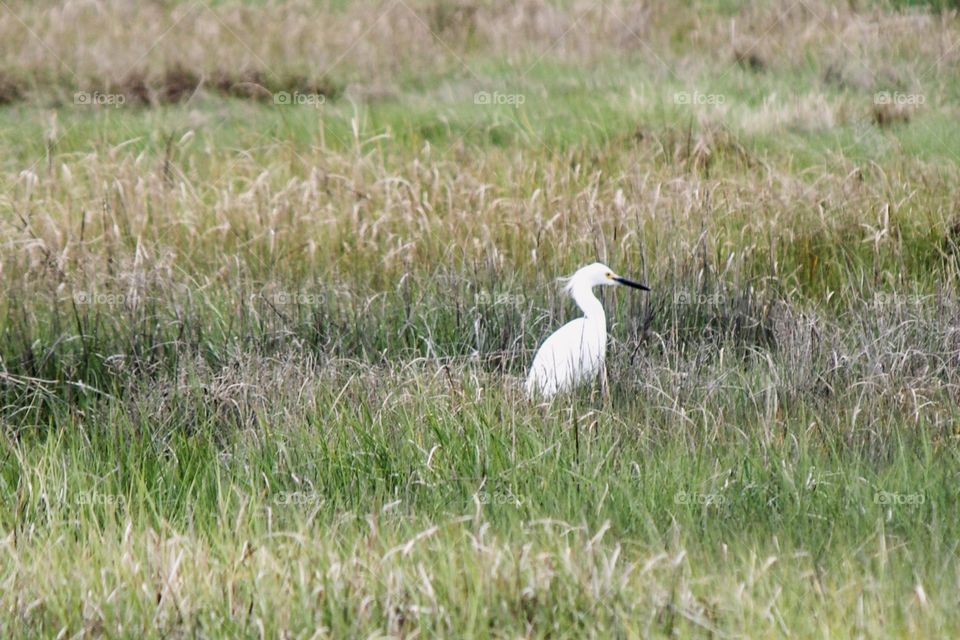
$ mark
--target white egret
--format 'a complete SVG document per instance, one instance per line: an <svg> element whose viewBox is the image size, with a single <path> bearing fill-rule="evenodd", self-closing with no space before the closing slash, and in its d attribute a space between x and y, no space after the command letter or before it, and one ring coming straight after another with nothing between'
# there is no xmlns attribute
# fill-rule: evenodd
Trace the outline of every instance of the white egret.
<svg viewBox="0 0 960 640"><path fill-rule="evenodd" d="M565 288L585 315L569 322L547 338L536 353L526 383L527 395L550 399L555 395L595 379L602 369L605 356L607 332L605 312L601 303L592 291L595 286L623 285L649 292L649 287L619 276L603 263L594 263L578 269L567 283Z"/></svg>

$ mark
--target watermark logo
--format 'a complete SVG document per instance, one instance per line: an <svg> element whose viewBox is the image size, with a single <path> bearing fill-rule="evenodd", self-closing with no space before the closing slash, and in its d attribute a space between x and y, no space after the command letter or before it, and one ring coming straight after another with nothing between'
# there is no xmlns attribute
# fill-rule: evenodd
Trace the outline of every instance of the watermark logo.
<svg viewBox="0 0 960 640"><path fill-rule="evenodd" d="M879 91L874 96L874 105L881 105L912 106L919 106L925 104L926 100L925 94L899 92Z"/></svg>
<svg viewBox="0 0 960 640"><path fill-rule="evenodd" d="M680 306L717 306L723 304L726 300L726 296L721 293L706 293L692 292L685 290L679 290L674 295L674 304Z"/></svg>
<svg viewBox="0 0 960 640"><path fill-rule="evenodd" d="M128 300L128 295L117 293L107 293L79 291L73 294L74 303L78 305L122 306L126 304Z"/></svg>
<svg viewBox="0 0 960 640"><path fill-rule="evenodd" d="M891 306L895 307L910 306L916 306L922 304L924 296L917 294L906 294L894 292L876 292L873 297L874 303L879 306Z"/></svg>
<svg viewBox="0 0 960 640"><path fill-rule="evenodd" d="M675 104L682 105L722 105L726 103L726 98L725 94L717 93L704 93L697 91L689 92L684 91L674 93L673 100Z"/></svg>
<svg viewBox="0 0 960 640"><path fill-rule="evenodd" d="M120 494L105 493L94 491L82 492L75 498L75 503L79 505L114 506L123 507L126 503L126 497Z"/></svg>
<svg viewBox="0 0 960 640"><path fill-rule="evenodd" d="M523 500L517 496L509 489L504 491L500 490L491 491L481 490L476 495L478 502L483 505L507 505L507 504L519 506L523 505Z"/></svg>
<svg viewBox="0 0 960 640"><path fill-rule="evenodd" d="M280 91L273 94L273 101L275 105L288 106L306 106L315 108L319 108L325 104L326 98L325 94L308 93Z"/></svg>
<svg viewBox="0 0 960 640"><path fill-rule="evenodd" d="M878 491L874 496L874 503L881 505L894 506L918 506L925 503L925 494L921 493L913 493L905 494L883 491Z"/></svg>
<svg viewBox="0 0 960 640"><path fill-rule="evenodd" d="M290 292L286 291L278 291L264 296L273 306L288 306L292 305L299 306L312 306L325 304L325 295L322 293L314 293L299 291Z"/></svg>
<svg viewBox="0 0 960 640"><path fill-rule="evenodd" d="M526 298L522 293L492 293L484 289L480 291L475 295L474 300L476 305L514 306L521 306L525 304Z"/></svg>
<svg viewBox="0 0 960 640"><path fill-rule="evenodd" d="M315 492L311 491L296 491L292 492L279 492L274 498L274 503L280 505L307 506L314 506L318 505L322 502L322 498Z"/></svg>
<svg viewBox="0 0 960 640"><path fill-rule="evenodd" d="M79 91L74 94L73 104L83 106L111 106L118 108L124 105L127 97L123 94L105 93L97 91L91 92L83 91Z"/></svg>
<svg viewBox="0 0 960 640"><path fill-rule="evenodd" d="M691 492L679 491L674 497L675 504L680 505L719 506L726 504L727 500L726 496L718 493L709 493Z"/></svg>
<svg viewBox="0 0 960 640"><path fill-rule="evenodd" d="M492 105L502 105L511 106L518 108L525 103L526 99L525 94L519 94L503 93L496 91L492 92L480 91L474 94L474 104L487 106Z"/></svg>

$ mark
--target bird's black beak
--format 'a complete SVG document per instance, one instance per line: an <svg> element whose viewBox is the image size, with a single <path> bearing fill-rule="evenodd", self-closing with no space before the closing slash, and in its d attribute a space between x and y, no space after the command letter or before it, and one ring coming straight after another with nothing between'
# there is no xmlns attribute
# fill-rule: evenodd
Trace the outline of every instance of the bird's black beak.
<svg viewBox="0 0 960 640"><path fill-rule="evenodd" d="M617 283L640 290L645 291L650 291L649 287L643 284L618 276L614 276L613 279Z"/></svg>

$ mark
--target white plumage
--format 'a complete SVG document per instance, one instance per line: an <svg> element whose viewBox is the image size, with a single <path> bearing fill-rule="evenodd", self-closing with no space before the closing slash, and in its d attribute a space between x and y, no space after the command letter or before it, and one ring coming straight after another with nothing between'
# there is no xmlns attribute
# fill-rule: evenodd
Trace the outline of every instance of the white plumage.
<svg viewBox="0 0 960 640"><path fill-rule="evenodd" d="M593 381L601 371L604 363L607 333L605 312L602 305L593 292L594 286L624 285L643 290L650 290L646 286L618 276L602 263L594 263L579 269L569 280L565 288L585 315L569 322L547 338L536 353L526 383L526 390L529 396L550 399L558 393L568 391L582 384Z"/></svg>

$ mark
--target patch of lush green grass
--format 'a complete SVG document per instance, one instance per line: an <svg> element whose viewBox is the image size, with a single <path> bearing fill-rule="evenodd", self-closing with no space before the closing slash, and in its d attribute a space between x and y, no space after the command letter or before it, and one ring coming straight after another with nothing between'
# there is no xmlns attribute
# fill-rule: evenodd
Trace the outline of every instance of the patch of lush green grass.
<svg viewBox="0 0 960 640"><path fill-rule="evenodd" d="M291 568L260 586L255 599L313 598L295 569L335 582L348 579L334 568L370 544L385 570L407 573L426 561L438 572L449 552L458 553L459 579L402 596L422 629L485 635L498 616L497 606L531 608L526 624L509 616L496 622L499 632L528 628L538 635L595 625L640 634L651 619L660 633L675 625L690 632L708 620L727 629L750 628L763 618L762 605L738 602L738 598L763 599L782 587L784 621L792 627L816 612L830 628L843 629L847 623L832 617L846 606L840 594L810 601L808 589L834 589L853 579L875 584L864 596L869 609L880 606L900 624L915 624L916 607L901 590L920 585L944 615L937 624L956 624L946 603L956 574L956 539L955 447L943 448L937 426L921 423L906 428L893 414L881 421L885 442L870 443L843 426L851 417L831 403L827 411L802 403L784 409L771 432L755 406L730 390L718 404L732 409L727 428L703 415L678 425L652 395L634 402L618 395L614 405L596 413L589 398L542 413L523 408L492 378L451 392L414 377L415 395L401 400L357 382L329 386L292 422L255 421L249 430L223 431L222 416L201 418L194 432L142 423L118 404L95 420L57 414L54 429L24 434L4 446L4 527L15 533L21 555L65 535L69 541L47 560L69 568L79 586L94 580L98 564L82 565L69 555L90 544L83 558L126 528L125 539L176 532L192 542L189 563L171 575L161 558L139 560L161 573L146 591L125 580L124 557L97 559L121 590L103 603L110 624L128 626L157 605L155 590L196 594L175 604L180 629L238 624L219 595L237 587L239 558L228 554L286 554L285 536L328 549L326 556L300 555ZM391 611L380 604L365 613L364 593L339 584L335 603L324 594L306 610L254 608L267 627L300 632L320 624L336 635L391 625ZM578 578L555 567L545 583L524 587L547 558L580 557L581 528L595 550L622 556L602 579L621 585L575 596ZM56 578L27 571L22 596L44 601L22 620L36 631L83 624L70 607L74 592L47 593ZM522 585L501 593L490 591L481 562L490 549L462 545L476 535L500 549L498 541L522 540L538 553L503 576ZM626 571L626 567L682 549L687 555L662 577ZM651 580L686 604L648 603L632 594ZM747 580L740 595L710 589L723 576ZM375 580L375 590L401 588L357 568L353 580ZM179 397L180 409L202 411L203 398ZM455 625L442 611L476 611ZM880 630L876 620L861 619L856 627L871 633ZM553 527L572 531L559 537L545 534ZM418 533L440 529L419 545ZM561 620L545 615L556 608Z"/></svg>
<svg viewBox="0 0 960 640"><path fill-rule="evenodd" d="M444 152L454 148L530 148L552 154L564 150L626 144L639 132L649 136L696 135L720 123L747 150L768 163L789 163L798 171L836 156L859 163L893 159L903 154L935 161L956 160L955 130L950 115L932 103L907 122L883 129L872 120L875 92L843 90L822 86L821 69L802 67L787 73L750 73L729 62L690 81L672 75L667 82L650 82L658 67L638 59L610 61L586 68L540 60L533 64L473 62L450 77L415 77L405 82L401 93L365 103L342 97L322 97L323 102L295 104L220 98L201 92L185 104L151 108L127 104L114 107L60 105L54 123L49 112L21 105L0 113L0 125L14 154L7 162L30 160L41 166L48 154L88 153L99 148L118 147L129 153L146 152L157 157L189 130L198 136L189 148L178 148L179 159L200 161L210 148L255 154L272 154L277 141L288 142L296 153L317 145L338 151L377 146L392 154L413 155L429 144ZM809 107L812 125L789 124L791 109L818 94L826 100L821 107ZM817 120L823 111L837 106L850 110L850 117L830 127ZM788 122L779 126L769 115L771 98ZM941 105L949 96L923 95L924 99Z"/></svg>

